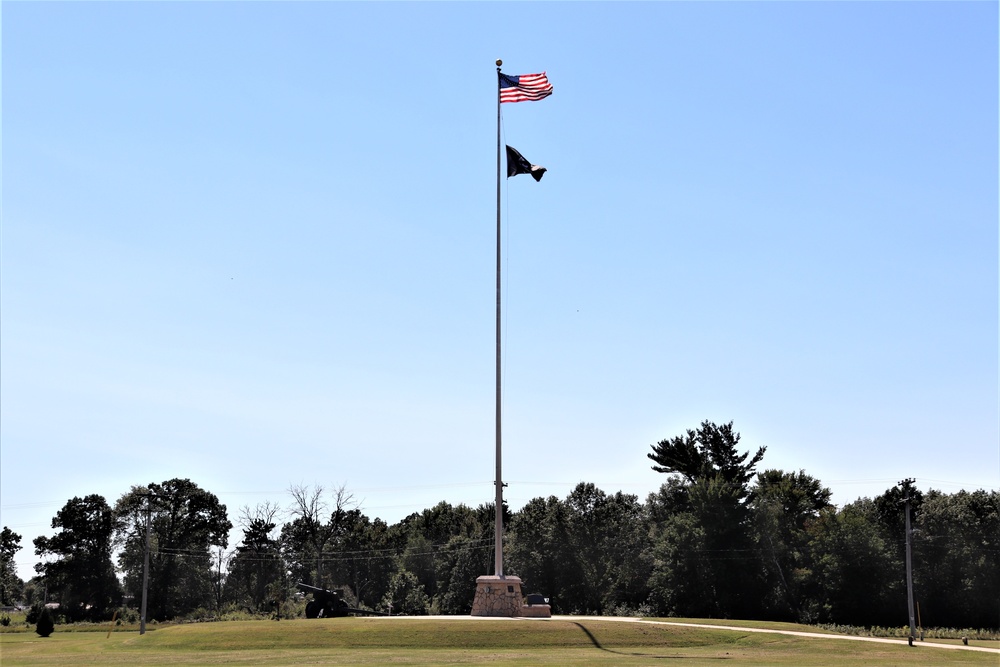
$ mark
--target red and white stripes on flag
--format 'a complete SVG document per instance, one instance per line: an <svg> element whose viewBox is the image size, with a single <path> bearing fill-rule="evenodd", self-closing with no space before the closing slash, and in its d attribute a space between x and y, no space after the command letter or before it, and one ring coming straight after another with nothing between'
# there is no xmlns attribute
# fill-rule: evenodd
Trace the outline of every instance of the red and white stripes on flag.
<svg viewBox="0 0 1000 667"><path fill-rule="evenodd" d="M500 103L530 101L540 100L552 94L553 88L549 82L545 72L541 73L512 76L501 73L499 74L500 98Z"/></svg>

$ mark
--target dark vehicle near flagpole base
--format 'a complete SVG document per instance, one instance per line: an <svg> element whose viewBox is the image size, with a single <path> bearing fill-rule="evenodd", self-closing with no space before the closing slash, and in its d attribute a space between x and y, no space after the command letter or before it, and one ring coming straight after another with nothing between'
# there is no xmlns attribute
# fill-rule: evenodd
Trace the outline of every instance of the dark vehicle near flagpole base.
<svg viewBox="0 0 1000 667"><path fill-rule="evenodd" d="M352 614L363 615L387 616L380 612L350 607L344 599L343 589L328 590L297 582L296 586L305 593L312 593L313 599L306 604L305 612L306 618L319 618L344 617Z"/></svg>

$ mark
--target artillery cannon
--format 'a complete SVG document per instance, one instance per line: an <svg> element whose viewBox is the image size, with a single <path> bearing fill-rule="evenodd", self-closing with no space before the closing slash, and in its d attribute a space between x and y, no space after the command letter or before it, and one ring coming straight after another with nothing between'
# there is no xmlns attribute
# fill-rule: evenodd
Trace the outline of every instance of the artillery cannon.
<svg viewBox="0 0 1000 667"><path fill-rule="evenodd" d="M369 610L350 608L344 598L343 589L328 590L297 582L296 586L305 593L312 593L313 599L307 603L305 610L306 618L331 617L342 617L352 614L385 616L386 614Z"/></svg>

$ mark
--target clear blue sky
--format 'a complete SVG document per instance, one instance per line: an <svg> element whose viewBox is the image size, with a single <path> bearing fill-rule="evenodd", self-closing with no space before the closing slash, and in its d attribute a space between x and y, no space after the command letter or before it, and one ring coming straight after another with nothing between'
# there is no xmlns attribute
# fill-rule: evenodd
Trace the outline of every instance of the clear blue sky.
<svg viewBox="0 0 1000 667"><path fill-rule="evenodd" d="M2 3L2 322L0 326L0 507L3 523L23 535L22 576L31 575L32 541L70 496L101 493L112 503L131 486L185 476L218 495L231 511L266 500L287 504L289 484L347 485L368 515L392 522L443 500L474 505L493 502L496 58L510 75L547 71L556 92L541 102L503 105L503 139L549 170L540 184L523 175L504 182L504 475L513 509L535 496L564 496L581 480L644 497L664 481L645 458L651 444L707 421L734 422L747 449L768 446L762 468L803 469L832 488L837 504L879 494L907 476L923 489L1000 488L998 416L998 6L996 2L908 3L56 3Z"/></svg>

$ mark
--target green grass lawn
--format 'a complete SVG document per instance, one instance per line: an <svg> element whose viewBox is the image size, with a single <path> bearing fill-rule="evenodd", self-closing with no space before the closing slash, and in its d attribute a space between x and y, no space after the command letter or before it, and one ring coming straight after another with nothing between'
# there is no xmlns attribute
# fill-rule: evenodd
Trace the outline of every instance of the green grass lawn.
<svg viewBox="0 0 1000 667"><path fill-rule="evenodd" d="M5 667L25 665L236 665L277 667L307 665L457 665L510 664L566 666L603 665L663 665L665 660L682 659L685 666L719 665L721 660L736 665L876 665L882 666L997 665L1000 659L996 654L829 639L800 638L782 635L596 620L584 617L570 620L515 620L497 619L455 620L408 618L384 619L362 618L204 623L161 627L142 636L135 632L115 632L108 638L105 632L56 632L46 639L30 633L0 633L0 663Z"/></svg>

